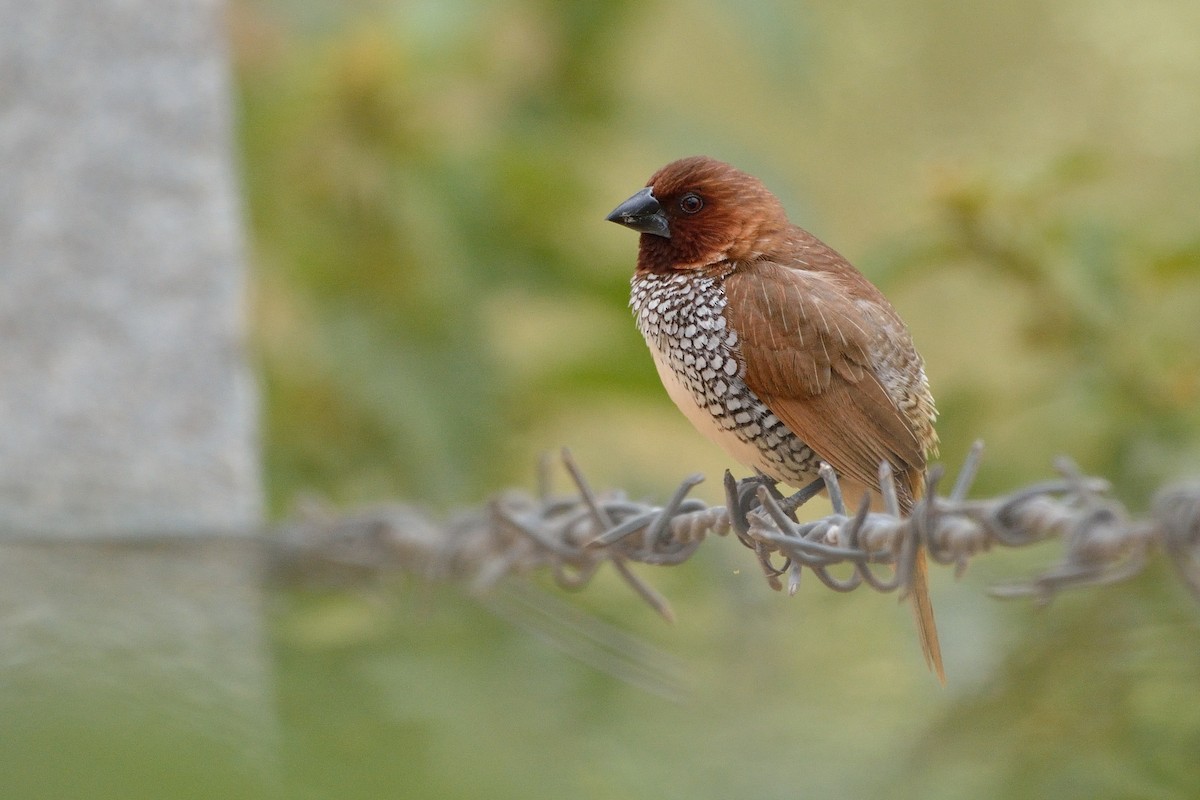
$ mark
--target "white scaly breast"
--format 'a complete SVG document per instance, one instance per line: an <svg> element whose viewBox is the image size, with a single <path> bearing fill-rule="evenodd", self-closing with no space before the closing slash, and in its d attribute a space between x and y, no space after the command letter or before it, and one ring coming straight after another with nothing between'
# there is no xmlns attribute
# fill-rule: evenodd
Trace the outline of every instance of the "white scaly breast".
<svg viewBox="0 0 1200 800"><path fill-rule="evenodd" d="M634 275L630 302L664 387L675 404L701 433L719 445L738 462L794 485L803 485L816 476L817 456L777 418L744 382L744 368L738 354L739 336L728 327L723 313L726 301L720 276L676 273L665 275Z"/></svg>
<svg viewBox="0 0 1200 800"><path fill-rule="evenodd" d="M697 402L692 391L668 363L667 358L655 345L648 342L654 363L662 383L669 397L699 432L722 448L739 463L750 468L757 468L782 480L775 466L767 461L758 445L744 439L732 429L721 426L715 416Z"/></svg>

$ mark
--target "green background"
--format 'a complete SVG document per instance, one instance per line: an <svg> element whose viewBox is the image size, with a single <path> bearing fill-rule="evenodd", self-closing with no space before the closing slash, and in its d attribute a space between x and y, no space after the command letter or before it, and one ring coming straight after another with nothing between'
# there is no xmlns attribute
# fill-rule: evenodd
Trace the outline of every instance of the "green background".
<svg viewBox="0 0 1200 800"><path fill-rule="evenodd" d="M532 486L538 455L568 445L593 482L661 502L687 473L708 475L698 495L717 503L725 456L693 431L664 395L626 305L637 239L602 217L670 159L705 152L761 177L800 223L845 254L887 293L911 327L939 402L943 459L954 469L976 437L989 446L975 494L997 494L1048 476L1058 453L1115 482L1115 495L1140 510L1162 483L1200 471L1200 6L1186 0L1146 2L739 2L275 2L239 0L229 9L253 276L251 319L264 392L267 480L276 517L313 492L341 507L402 497L442 514L512 485ZM609 573L578 596L542 589L639 638L660 677L646 687L563 654L563 643L457 588L403 580L352 590L279 590L271 602L288 795L298 797L653 797L1190 798L1200 785L1200 616L1161 562L1132 584L1066 595L1047 608L986 598L987 586L1025 576L1056 558L1056 548L984 556L960 582L939 570L932 582L950 683L944 690L924 670L907 609L869 592L836 596L810 583L793 599L768 591L748 551L716 538L682 568L638 570L672 600L679 622L669 627Z"/></svg>

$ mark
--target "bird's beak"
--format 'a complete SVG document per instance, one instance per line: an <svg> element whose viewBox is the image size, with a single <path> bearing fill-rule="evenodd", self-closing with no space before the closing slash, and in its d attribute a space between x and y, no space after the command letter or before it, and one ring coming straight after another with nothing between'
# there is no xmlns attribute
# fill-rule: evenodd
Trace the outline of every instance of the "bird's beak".
<svg viewBox="0 0 1200 800"><path fill-rule="evenodd" d="M658 201L653 195L651 187L646 187L636 193L618 206L605 219L620 224L639 232L670 238L671 234L668 221Z"/></svg>

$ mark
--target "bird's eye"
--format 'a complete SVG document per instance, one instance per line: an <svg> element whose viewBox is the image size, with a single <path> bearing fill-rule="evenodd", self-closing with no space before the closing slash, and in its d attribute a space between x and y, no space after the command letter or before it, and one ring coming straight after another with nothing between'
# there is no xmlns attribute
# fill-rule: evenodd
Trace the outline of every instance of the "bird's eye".
<svg viewBox="0 0 1200 800"><path fill-rule="evenodd" d="M695 193L687 193L679 200L679 206L682 211L687 214L695 214L703 208L704 202L702 198Z"/></svg>

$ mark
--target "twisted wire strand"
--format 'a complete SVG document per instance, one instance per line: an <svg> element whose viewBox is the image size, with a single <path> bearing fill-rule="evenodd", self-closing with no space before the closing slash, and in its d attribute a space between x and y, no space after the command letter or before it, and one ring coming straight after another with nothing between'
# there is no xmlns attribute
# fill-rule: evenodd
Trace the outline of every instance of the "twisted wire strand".
<svg viewBox="0 0 1200 800"><path fill-rule="evenodd" d="M607 562L634 591L667 619L674 618L668 601L629 568L632 562L660 566L681 564L693 555L708 535L730 533L754 553L771 588L795 592L806 569L831 590L846 592L865 586L878 592L908 591L918 548L924 546L932 562L952 567L960 576L971 560L997 547L1022 547L1057 538L1064 545L1060 562L1029 580L991 589L999 597L1028 597L1046 603L1063 589L1120 582L1138 574L1158 551L1172 563L1185 586L1200 602L1200 482L1182 483L1161 490L1146 517L1136 518L1108 494L1108 482L1082 475L1068 459L1056 463L1061 479L1034 484L991 500L966 498L980 462L983 446L975 444L948 496L940 496L941 469L930 470L927 493L908 517L901 516L894 492L884 492L885 511L846 510L834 472L823 464L821 479L790 498L782 497L771 482L760 476L737 481L725 473L726 506L709 506L688 494L703 480L698 474L685 478L664 506L632 501L622 492L595 493L567 451L561 456L575 493L558 497L549 491L548 470L544 465L537 495L511 490L499 493L480 508L463 511L442 522L409 505L388 505L337 516L318 509L284 525L273 539L272 563L278 576L303 581L319 578L345 580L400 571L433 580L460 580L476 592L486 592L507 577L545 569L563 590L581 590ZM794 508L823 489L830 495L835 513L814 521L797 523ZM881 487L893 485L887 464L880 469Z"/></svg>

